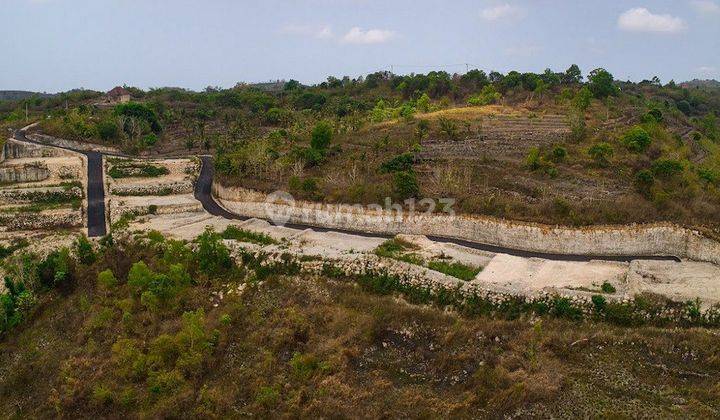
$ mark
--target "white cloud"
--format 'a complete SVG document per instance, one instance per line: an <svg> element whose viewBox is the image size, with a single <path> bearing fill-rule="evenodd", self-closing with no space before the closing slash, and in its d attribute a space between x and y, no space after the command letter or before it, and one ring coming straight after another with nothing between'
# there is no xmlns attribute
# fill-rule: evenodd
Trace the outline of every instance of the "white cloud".
<svg viewBox="0 0 720 420"><path fill-rule="evenodd" d="M521 18L525 15L525 11L523 8L506 3L496 6L487 8L482 10L480 14L482 18L488 21L497 21L503 19Z"/></svg>
<svg viewBox="0 0 720 420"><path fill-rule="evenodd" d="M623 30L637 32L674 33L680 32L685 29L685 22L681 19L668 14L654 14L645 8L633 8L621 14L618 20L618 27Z"/></svg>
<svg viewBox="0 0 720 420"><path fill-rule="evenodd" d="M374 29L364 30L358 27L353 27L342 37L341 41L345 43L354 44L375 44L387 42L395 37L396 33L390 30Z"/></svg>
<svg viewBox="0 0 720 420"><path fill-rule="evenodd" d="M693 0L691 3L694 8L699 12L704 13L720 13L720 5L711 0Z"/></svg>
<svg viewBox="0 0 720 420"><path fill-rule="evenodd" d="M280 30L284 34L302 36L307 37L311 37L319 39L331 39L334 35L331 28L327 25L323 26L305 25L286 25Z"/></svg>

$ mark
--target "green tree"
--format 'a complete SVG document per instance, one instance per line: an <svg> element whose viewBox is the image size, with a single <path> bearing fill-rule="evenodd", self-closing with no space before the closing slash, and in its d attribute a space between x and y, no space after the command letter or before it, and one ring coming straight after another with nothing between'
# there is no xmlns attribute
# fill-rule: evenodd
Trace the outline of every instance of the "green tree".
<svg viewBox="0 0 720 420"><path fill-rule="evenodd" d="M333 133L331 124L326 121L322 121L317 123L313 129L311 135L311 147L316 150L321 151L325 151L331 142Z"/></svg>
<svg viewBox="0 0 720 420"><path fill-rule="evenodd" d="M96 261L97 257L92 244L89 241L85 235L80 235L75 243L75 252L79 261L85 265L90 265Z"/></svg>
<svg viewBox="0 0 720 420"><path fill-rule="evenodd" d="M569 84L574 83L579 83L582 79L582 73L578 65L573 64L564 72L562 79L563 83Z"/></svg>
<svg viewBox="0 0 720 420"><path fill-rule="evenodd" d="M585 86L577 92L573 100L573 104L576 108L582 112L585 112L590 106L593 95L589 88Z"/></svg>
<svg viewBox="0 0 720 420"><path fill-rule="evenodd" d="M421 97L417 100L416 104L416 108L421 112L425 113L429 112L430 108L430 99L427 93L423 93Z"/></svg>
<svg viewBox="0 0 720 420"><path fill-rule="evenodd" d="M222 241L222 236L209 227L205 232L196 239L198 244L196 256L200 270L210 275L214 275L222 273L232 266L232 261L230 257L229 251Z"/></svg>
<svg viewBox="0 0 720 420"><path fill-rule="evenodd" d="M613 75L603 68L599 68L592 71L588 77L589 81L588 86L590 90L596 98L603 99L609 96L617 94L617 89L614 83L614 79Z"/></svg>

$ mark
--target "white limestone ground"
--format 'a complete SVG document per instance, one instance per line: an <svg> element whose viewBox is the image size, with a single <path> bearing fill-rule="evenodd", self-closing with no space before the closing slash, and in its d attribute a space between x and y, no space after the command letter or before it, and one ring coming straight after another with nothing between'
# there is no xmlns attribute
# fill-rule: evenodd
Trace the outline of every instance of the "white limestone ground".
<svg viewBox="0 0 720 420"><path fill-rule="evenodd" d="M458 245L433 242L423 236L411 235L400 235L401 239L412 243L419 247L417 253L427 259L436 258L440 256L469 265L479 265L485 267L472 282L491 290L527 295L536 295L543 292L553 292L569 296L600 294L602 285L607 282L616 289L616 293L606 293L606 296L618 299L627 299L644 292L659 294L678 301L686 301L700 298L704 307L720 302L720 267L711 263L687 261L679 262L638 260L630 263L601 261L578 262L556 261L534 258L525 258L480 251ZM372 253L377 246L385 241L381 238L372 238L332 232L327 233L278 227L261 220L233 221L209 215L203 212L181 214L145 216L140 218L131 224L130 230L157 230L168 236L179 239L192 240L209 226L220 233L231 224L250 231L264 233L283 243L265 248L281 249L292 254L346 260ZM242 244L251 249L257 249L254 245Z"/></svg>
<svg viewBox="0 0 720 420"><path fill-rule="evenodd" d="M142 164L150 164L167 168L170 172L166 175L149 178L143 177L132 177L115 179L106 175L106 187L111 224L125 213L130 212L141 215L149 213L151 210L159 214L203 212L202 205L193 197L193 185L199 171L199 163L197 159L170 159L140 160L112 158L106 162L106 172L110 170L117 160Z"/></svg>
<svg viewBox="0 0 720 420"><path fill-rule="evenodd" d="M0 173L3 183L0 187L0 230L18 230L51 229L57 226L83 226L84 214L82 207L72 208L68 205L61 205L62 208L46 209L39 212L26 211L26 207L40 196L57 193L66 190L62 185L71 182L78 182L82 185L66 192L77 198L83 197L87 180L85 157L83 155L55 148L24 143L8 139L3 152L4 159L0 164Z"/></svg>

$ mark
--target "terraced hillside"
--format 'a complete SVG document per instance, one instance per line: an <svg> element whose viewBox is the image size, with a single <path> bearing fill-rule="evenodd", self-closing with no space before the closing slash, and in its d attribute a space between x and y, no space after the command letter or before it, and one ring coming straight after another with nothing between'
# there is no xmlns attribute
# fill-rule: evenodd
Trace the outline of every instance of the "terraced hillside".
<svg viewBox="0 0 720 420"><path fill-rule="evenodd" d="M443 159L463 159L478 160L490 158L524 161L531 148L548 147L564 143L570 134L570 127L567 121L567 116L561 115L546 115L524 114L509 115L499 114L487 114L472 125L468 134L460 139L444 139L437 137L430 137L421 141L422 151L416 155L422 160Z"/></svg>
<svg viewBox="0 0 720 420"><path fill-rule="evenodd" d="M0 229L14 231L26 231L38 229L52 229L82 226L84 218L82 202L84 198L84 183L86 167L81 156L61 150L16 142L8 139L3 148L4 159L0 164Z"/></svg>
<svg viewBox="0 0 720 420"><path fill-rule="evenodd" d="M616 81L606 69L596 69L584 77L576 65L563 72L488 74L478 69L453 75L442 72L402 75L380 72L361 78L334 78L310 87L291 80L280 90L262 90L246 85L195 92L174 88L144 90L127 87L133 101L110 108L95 108L99 92L79 91L29 102L5 103L0 109L5 125L17 125L27 105L29 119L41 121L36 130L45 134L146 156L192 153L215 154L218 181L228 186L241 186L269 193L281 189L300 199L333 203L385 204L386 197L400 205L410 198L455 198L456 211L552 224L581 225L670 221L711 231L720 229L716 208L720 202L720 92L712 85L661 84L655 79L637 83Z"/></svg>

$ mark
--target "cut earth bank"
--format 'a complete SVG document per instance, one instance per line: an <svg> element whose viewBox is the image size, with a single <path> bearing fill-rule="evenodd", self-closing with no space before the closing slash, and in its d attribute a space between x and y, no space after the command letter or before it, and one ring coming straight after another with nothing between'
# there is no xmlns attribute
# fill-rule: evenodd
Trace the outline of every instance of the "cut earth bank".
<svg viewBox="0 0 720 420"><path fill-rule="evenodd" d="M601 294L610 300L626 301L645 293L659 294L677 302L700 300L704 310L720 302L720 267L708 262L635 260L631 262L590 261L584 262L554 261L536 258L525 258L482 251L450 243L433 242L421 235L397 235L396 240L413 245L413 252L419 261L439 260L483 268L471 281L464 281L431 269L424 265L377 257L376 252L386 239L331 232L318 232L311 229L300 230L272 225L264 220L254 219L243 221L229 220L202 212L173 214L148 215L135 219L129 226L130 231L157 230L170 237L189 240L196 237L209 227L221 233L229 226L234 226L241 230L268 235L274 243L261 245L235 240L225 240L236 253L242 250L267 253L276 256L291 255L305 261L316 257L340 267L384 270L408 278L412 281L432 288L437 285L473 290L479 290L506 295L520 295L531 297L556 294L587 301L594 295Z"/></svg>
<svg viewBox="0 0 720 420"><path fill-rule="evenodd" d="M618 256L671 256L698 261L720 264L720 243L696 231L668 223L662 224L618 226L597 226L581 228L560 227L518 222L478 216L434 214L403 217L391 212L355 208L347 205L328 204L297 201L290 203L276 201L265 194L238 187L229 188L213 182L212 191L219 203L233 213L243 216L266 219L274 215L282 215L286 222L345 230L387 234L411 234L452 238L502 247L541 253Z"/></svg>

